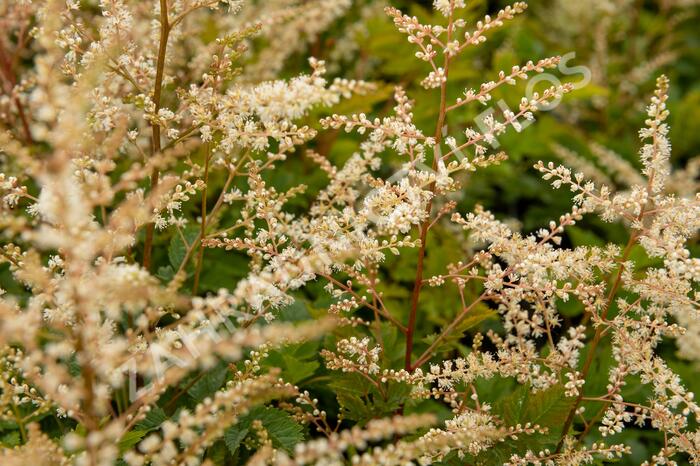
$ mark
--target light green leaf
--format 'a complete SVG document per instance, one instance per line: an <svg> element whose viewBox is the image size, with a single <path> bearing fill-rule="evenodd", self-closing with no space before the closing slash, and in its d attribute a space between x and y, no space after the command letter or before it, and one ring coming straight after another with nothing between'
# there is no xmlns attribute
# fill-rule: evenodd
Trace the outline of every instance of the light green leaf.
<svg viewBox="0 0 700 466"><path fill-rule="evenodd" d="M20 438L19 431L10 431L0 436L0 445L5 447L10 448L14 447L20 444Z"/></svg>
<svg viewBox="0 0 700 466"><path fill-rule="evenodd" d="M120 440L118 444L119 449L120 453L124 453L132 448L142 440L148 432L139 430L135 430L126 433Z"/></svg>
<svg viewBox="0 0 700 466"><path fill-rule="evenodd" d="M196 239L199 233L199 227L195 225L190 225L182 231L186 243L186 245L178 231L172 236L168 250L168 256L170 263L174 270L177 270L180 266L185 257L187 251L191 245Z"/></svg>

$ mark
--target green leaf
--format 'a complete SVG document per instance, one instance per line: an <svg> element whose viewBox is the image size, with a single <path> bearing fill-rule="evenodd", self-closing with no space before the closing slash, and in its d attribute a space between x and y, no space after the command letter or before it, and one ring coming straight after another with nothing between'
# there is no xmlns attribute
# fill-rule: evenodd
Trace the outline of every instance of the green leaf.
<svg viewBox="0 0 700 466"><path fill-rule="evenodd" d="M320 366L319 361L300 361L291 356L283 355L286 367L284 371L287 375L284 379L290 383L295 384L312 376Z"/></svg>
<svg viewBox="0 0 700 466"><path fill-rule="evenodd" d="M584 312L584 307L582 303L577 299L570 298L566 302L561 299L557 299L556 307L558 312L565 317L574 317L580 315Z"/></svg>
<svg viewBox="0 0 700 466"><path fill-rule="evenodd" d="M483 303L479 303L472 308L452 333L443 340L444 343L439 347L438 352L447 347L451 347L463 337L464 333L488 319L493 319L497 317L498 313ZM437 334L433 334L426 336L423 340L425 343L430 344L437 338Z"/></svg>
<svg viewBox="0 0 700 466"><path fill-rule="evenodd" d="M310 341L302 344L289 345L279 350L273 350L269 351L269 356L265 359L264 364L267 367L275 367L281 369L281 377L290 383L297 384L301 381L308 378L313 375L321 364L317 361L319 341Z"/></svg>
<svg viewBox="0 0 700 466"><path fill-rule="evenodd" d="M0 436L0 445L5 447L10 448L14 447L20 444L20 436L19 431L10 431Z"/></svg>
<svg viewBox="0 0 700 466"><path fill-rule="evenodd" d="M169 282L174 277L175 273L172 266L168 265L169 266L160 266L157 270L156 276L160 279L165 282Z"/></svg>
<svg viewBox="0 0 700 466"><path fill-rule="evenodd" d="M541 426L549 431L545 434L522 435L516 440L508 440L495 446L484 455L491 464L502 464L514 453L522 454L527 450L537 451L554 447L559 439L562 427L576 398L564 396L565 390L561 384L533 393L531 385L519 385L511 395L496 402L494 412L500 416L506 426L523 425L527 423Z"/></svg>
<svg viewBox="0 0 700 466"><path fill-rule="evenodd" d="M224 466L231 463L226 463L227 457L227 445L221 441L216 441L212 446L207 449L206 458L212 462L217 466Z"/></svg>
<svg viewBox="0 0 700 466"><path fill-rule="evenodd" d="M282 321L295 322L300 321L307 320L311 318L311 316L304 301L298 300L300 299L296 299L293 303L281 309L277 312L278 316L278 320Z"/></svg>
<svg viewBox="0 0 700 466"><path fill-rule="evenodd" d="M146 416L143 420L136 424L135 429L136 430L150 431L158 428L162 423L168 419L168 417L162 408L158 407L154 407L148 412Z"/></svg>
<svg viewBox="0 0 700 466"><path fill-rule="evenodd" d="M604 246L606 242L592 232L576 226L569 226L566 230L568 235L572 242L574 246Z"/></svg>
<svg viewBox="0 0 700 466"><path fill-rule="evenodd" d="M170 243L168 250L168 255L170 263L174 270L178 270L185 257L187 251L192 244L196 239L199 233L199 227L195 225L191 225L183 229L182 235L176 232L172 237ZM186 245L183 241L182 236L184 236L184 238L187 243Z"/></svg>
<svg viewBox="0 0 700 466"><path fill-rule="evenodd" d="M191 386L187 393L192 399L198 403L202 402L206 398L212 395L223 386L226 380L228 369L225 365L221 365L209 371L199 380Z"/></svg>
<svg viewBox="0 0 700 466"><path fill-rule="evenodd" d="M13 430L18 429L18 425L15 421L8 419L0 419L0 432L6 430Z"/></svg>
<svg viewBox="0 0 700 466"><path fill-rule="evenodd" d="M692 122L696 122L700 116L700 90L696 89L688 93L673 106L671 110L671 122L673 133L674 153L695 152L700 143L700 132L697 131L697 126Z"/></svg>
<svg viewBox="0 0 700 466"><path fill-rule="evenodd" d="M375 405L382 410L383 413L390 413L394 412L410 399L410 395L412 388L410 385L402 383L390 382L387 386L387 390L386 401L380 398Z"/></svg>
<svg viewBox="0 0 700 466"><path fill-rule="evenodd" d="M333 112L341 115L364 112L368 112L372 110L372 105L379 103L384 102L391 97L394 90L394 86L387 84L376 87L378 88L375 91L361 95L354 95L348 99L345 99L333 107Z"/></svg>
<svg viewBox="0 0 700 466"><path fill-rule="evenodd" d="M333 379L327 386L334 392L342 414L344 418L363 424L374 418L392 416L399 407L408 400L411 386L401 383L388 383L383 386L387 388L381 394L376 387L361 376L355 373L333 374Z"/></svg>
<svg viewBox="0 0 700 466"><path fill-rule="evenodd" d="M239 420L237 424L227 429L224 434L224 441L231 454L235 455L241 443L248 434L250 426L251 424L244 419Z"/></svg>
<svg viewBox="0 0 700 466"><path fill-rule="evenodd" d="M635 264L635 271L643 270L648 268L657 267L663 267L663 260L658 257L650 257L647 253L645 249L640 245L634 245L631 250L629 257Z"/></svg>
<svg viewBox="0 0 700 466"><path fill-rule="evenodd" d="M144 419L135 425L135 429L125 434L119 441L118 446L121 453L123 453L131 449L138 443L150 432L157 429L168 417L161 407L154 407L149 411Z"/></svg>
<svg viewBox="0 0 700 466"><path fill-rule="evenodd" d="M119 441L119 451L122 453L131 449L145 437L148 433L157 429L168 417L163 409L158 406L151 409L143 420L134 426L134 430L126 433Z"/></svg>
<svg viewBox="0 0 700 466"><path fill-rule="evenodd" d="M564 395L565 389L560 384L534 393L529 385L522 385L509 397L504 400L501 406L501 415L506 424L512 426L518 424L532 423L545 427L561 427L576 399Z"/></svg>
<svg viewBox="0 0 700 466"><path fill-rule="evenodd" d="M275 408L260 408L249 413L249 416L259 415L258 419L263 423L271 438L274 446L281 448L291 453L295 445L303 440L302 428L290 415L283 411Z"/></svg>
<svg viewBox="0 0 700 466"><path fill-rule="evenodd" d="M373 418L377 413L373 410L371 405L366 404L359 395L347 392L338 392L336 396L340 406L340 410L344 418L355 421L362 424Z"/></svg>
<svg viewBox="0 0 700 466"><path fill-rule="evenodd" d="M235 455L241 444L251 430L251 425L254 420L260 420L267 431L274 447L283 449L288 452L292 452L295 445L303 440L302 427L288 414L280 409L268 407L257 407L252 409L249 413L242 417L237 424L227 429L224 435L224 440L231 453Z"/></svg>
<svg viewBox="0 0 700 466"><path fill-rule="evenodd" d="M222 288L231 288L236 282L247 274L249 269L248 264L249 258L243 254L235 251L226 251L218 249L206 249L204 253L206 266L202 268L200 279L200 290L215 292Z"/></svg>
<svg viewBox="0 0 700 466"><path fill-rule="evenodd" d="M481 302L472 309L468 312L466 316L457 327L456 331L455 333L461 336L466 331L476 326L485 320L495 318L498 314L497 312Z"/></svg>
<svg viewBox="0 0 700 466"><path fill-rule="evenodd" d="M119 441L118 446L120 453L123 453L131 449L143 439L148 432L139 430L135 430L126 433Z"/></svg>
<svg viewBox="0 0 700 466"><path fill-rule="evenodd" d="M79 364L75 355L71 355L71 356L67 363L68 370L71 376L76 377L80 375L81 373L81 369L80 364Z"/></svg>
<svg viewBox="0 0 700 466"><path fill-rule="evenodd" d="M334 374L333 380L329 383L329 388L333 391L339 394L342 393L347 393L359 396L365 396L369 394L372 388L371 384L365 383L368 382L359 375L355 373L347 372L349 373L344 373Z"/></svg>

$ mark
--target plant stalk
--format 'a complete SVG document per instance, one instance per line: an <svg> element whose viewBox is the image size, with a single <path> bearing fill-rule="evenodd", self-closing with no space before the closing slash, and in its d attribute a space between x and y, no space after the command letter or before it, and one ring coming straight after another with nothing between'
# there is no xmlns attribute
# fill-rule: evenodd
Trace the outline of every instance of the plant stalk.
<svg viewBox="0 0 700 466"><path fill-rule="evenodd" d="M421 291L423 284L423 274L427 239L427 235L431 224L430 216L433 202L431 197L426 206L426 220L420 225L420 238L421 242L418 253L418 261L411 299L411 304L406 334L406 343L404 363L405 370L412 371L412 357L414 342L414 336L417 316L417 312ZM441 83L440 92L440 109L435 131L435 151L432 166L433 171L437 170L438 162L441 157L440 145L442 140L442 131L445 121L447 110L446 100L447 96L447 80L449 69L450 57L445 54L444 63L444 72L445 80ZM448 29L448 42L450 41L452 29L452 14L450 14ZM436 185L433 181L428 188L431 193L435 192Z"/></svg>
<svg viewBox="0 0 700 466"><path fill-rule="evenodd" d="M153 98L155 106L156 116L161 108L161 98L168 38L169 37L170 27L168 20L168 9L167 0L160 0L160 39L155 82ZM149 271L151 267L152 257L152 251L155 228L155 223L149 223L146 227L146 236L144 245L143 262L143 267ZM152 131L151 152L153 157L161 151L161 144L160 127L158 122L151 123ZM151 189L155 188L159 181L159 171L155 168L151 172L150 181Z"/></svg>
<svg viewBox="0 0 700 466"><path fill-rule="evenodd" d="M209 173L209 164L211 156L211 148L209 143L207 143L205 153L204 182L204 186L202 190L201 207L201 220L200 235L199 248L192 292L193 297L197 295L203 262L204 246L201 239L206 237L207 215L207 188Z"/></svg>

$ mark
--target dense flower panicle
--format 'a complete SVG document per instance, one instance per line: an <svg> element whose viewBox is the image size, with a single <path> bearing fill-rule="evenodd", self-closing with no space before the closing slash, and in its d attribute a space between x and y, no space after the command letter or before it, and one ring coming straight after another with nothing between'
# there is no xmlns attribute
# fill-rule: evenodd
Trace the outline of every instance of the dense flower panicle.
<svg viewBox="0 0 700 466"><path fill-rule="evenodd" d="M557 143L551 149L570 167L539 161L534 168L556 189L567 187L573 196L571 209L532 233L478 205L470 212L457 212L462 189L481 170L506 162L507 154L493 150L500 135L523 127L576 87L570 82L523 95L516 110L503 109L466 128L448 123L466 104L490 104L496 91L562 65L558 56L518 64L448 103L451 64L528 8L519 1L471 25L463 17L466 0L434 0L433 25L388 6L385 11L430 69L420 84L436 97L435 127L422 128L408 85L394 87L393 102L380 115L320 113L354 96L372 94L382 86L360 80L327 77L326 61L310 58L307 71L289 77L284 62L318 43L334 22L354 6L349 0L276 0L261 2L189 0L147 2L51 0L0 5L6 37L34 62L24 77L7 82L7 98L0 99L0 218L3 240L0 263L9 270L12 285L0 292L0 432L17 432L16 447L0 450L2 465L49 464L154 466L211 464L233 458L255 465L400 465L451 462L520 465L586 464L632 453L624 443L586 442L591 429L606 438L635 425L658 433L665 447L648 460L657 465L700 459L700 409L689 386L663 357L664 341L676 342L681 357L700 362L700 263L689 246L700 228L699 158L680 171L671 169L667 77L660 77L639 135L641 172L607 147L591 143L592 161ZM628 244L570 245L566 233L593 214L629 229ZM302 154L320 169L328 184L321 188L275 180ZM355 132L363 140L338 163L317 130ZM434 328L419 329L416 322L427 307L423 292L443 295ZM415 270L400 270L413 287L407 294L384 272L415 257ZM544 400L553 404L558 419L522 420ZM435 230L444 231L459 247L433 253ZM508 382L518 387L509 399L495 399L492 387ZM606 364L602 384L591 383L591 366L607 358ZM436 253L449 256L444 270L425 266ZM580 306L585 317L573 320L567 306ZM328 294L305 308L304 295ZM556 1L560 16L579 10ZM220 274L216 288L204 286L205 277ZM626 384L644 388L629 398ZM364 16L378 6L362 3ZM47 434L56 423L61 435Z"/></svg>

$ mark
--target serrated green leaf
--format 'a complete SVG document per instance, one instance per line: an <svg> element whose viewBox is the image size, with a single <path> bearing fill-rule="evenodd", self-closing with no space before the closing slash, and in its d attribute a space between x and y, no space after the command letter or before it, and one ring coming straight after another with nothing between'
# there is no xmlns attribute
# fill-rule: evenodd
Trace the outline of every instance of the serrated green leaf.
<svg viewBox="0 0 700 466"><path fill-rule="evenodd" d="M503 401L500 412L504 421L507 425L525 424L529 422L545 427L561 426L566 419L575 399L564 395L565 390L560 384L534 393L529 385L522 385L509 397Z"/></svg>
<svg viewBox="0 0 700 466"><path fill-rule="evenodd" d="M251 411L249 416L262 422L276 447L282 448L288 452L292 452L295 445L303 440L302 428L290 415L283 411L275 408L261 408Z"/></svg>
<svg viewBox="0 0 700 466"><path fill-rule="evenodd" d="M135 430L150 431L155 429L159 427L168 417L162 408L158 407L154 407L147 413L145 418L141 421L135 425Z"/></svg>
<svg viewBox="0 0 700 466"><path fill-rule="evenodd" d="M121 439L118 444L120 452L122 453L131 449L132 448L151 432L158 429L163 422L169 418L161 407L154 407L149 411L144 419L137 424L135 426L134 430L126 433Z"/></svg>
<svg viewBox="0 0 700 466"><path fill-rule="evenodd" d="M225 365L221 365L209 371L199 380L192 385L187 393L192 399L198 403L211 396L225 384L228 369Z"/></svg>
<svg viewBox="0 0 700 466"><path fill-rule="evenodd" d="M366 381L357 374L348 372L349 373L336 374L333 378L328 387L335 392L340 393L347 393L362 396L369 394L371 387Z"/></svg>
<svg viewBox="0 0 700 466"><path fill-rule="evenodd" d="M284 372L288 375L284 379L291 383L295 384L313 375L320 366L319 361L301 361L292 356L284 355L285 367L286 365Z"/></svg>
<svg viewBox="0 0 700 466"><path fill-rule="evenodd" d="M290 415L283 411L276 408L266 407L257 407L252 409L249 413L239 419L238 423L226 430L224 437L224 441L231 454L235 454L243 441L249 433L251 429L251 425L254 420L258 420L262 423L275 447L283 449L288 452L292 452L295 445L303 440L302 428Z"/></svg>
<svg viewBox="0 0 700 466"><path fill-rule="evenodd" d="M249 421L247 424L244 418L238 421L239 422L227 429L224 434L224 441L231 454L235 455L242 442L248 434L250 426Z"/></svg>
<svg viewBox="0 0 700 466"><path fill-rule="evenodd" d="M321 365L317 359L319 341L309 341L301 344L288 345L278 350L271 350L268 357L264 361L264 366L279 368L283 379L291 383L296 384L305 379L312 376Z"/></svg>
<svg viewBox="0 0 700 466"><path fill-rule="evenodd" d="M142 440L148 432L146 431L134 430L124 434L118 443L118 446L120 453L124 453L132 448Z"/></svg>
<svg viewBox="0 0 700 466"><path fill-rule="evenodd" d="M338 392L336 395L337 400L344 418L355 421L359 423L363 423L373 418L376 414L371 406L367 405L358 395L347 392Z"/></svg>
<svg viewBox="0 0 700 466"><path fill-rule="evenodd" d="M503 421L506 426L524 425L528 423L539 426L548 430L545 434L522 435L516 440L508 440L497 445L479 457L486 464L504 464L513 453L523 453L527 450L537 451L554 447L560 437L561 429L576 399L565 396L563 386L557 385L545 390L533 393L530 385L520 385L511 395L501 399L495 404L494 411Z"/></svg>
<svg viewBox="0 0 700 466"><path fill-rule="evenodd" d="M394 412L402 406L410 397L410 393L412 389L410 385L401 383L389 383L386 392L386 400L381 399L374 405L381 409L380 415L384 413L390 413Z"/></svg>

